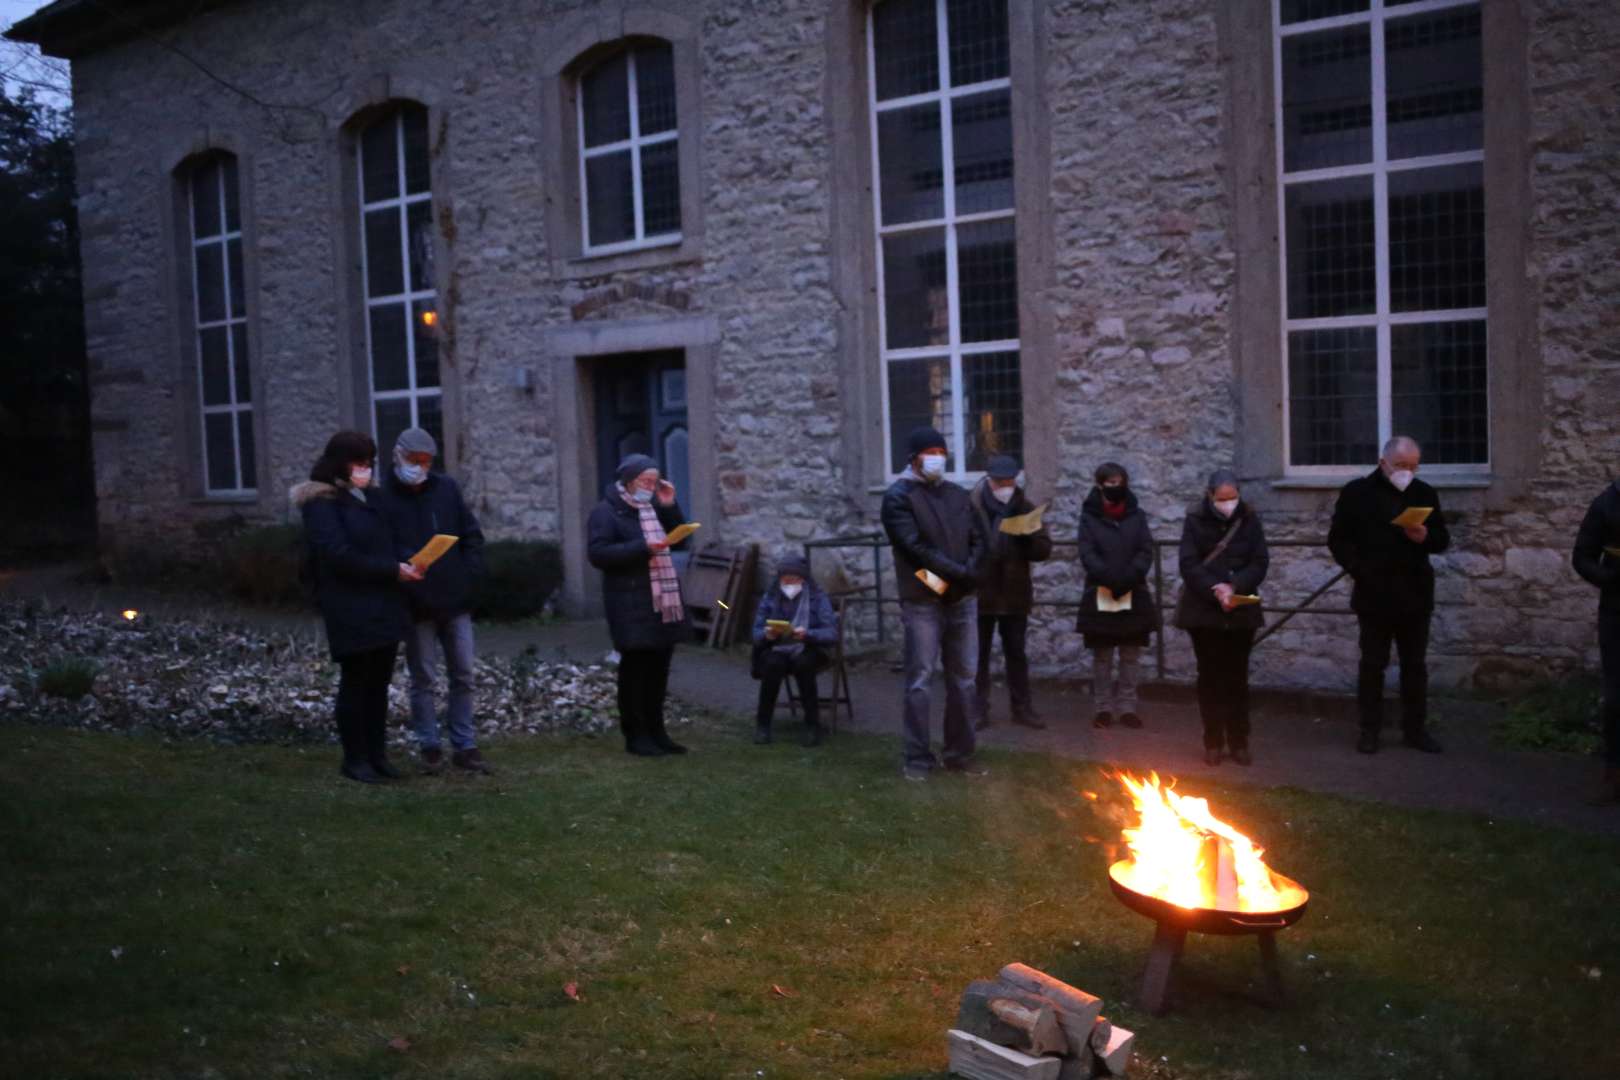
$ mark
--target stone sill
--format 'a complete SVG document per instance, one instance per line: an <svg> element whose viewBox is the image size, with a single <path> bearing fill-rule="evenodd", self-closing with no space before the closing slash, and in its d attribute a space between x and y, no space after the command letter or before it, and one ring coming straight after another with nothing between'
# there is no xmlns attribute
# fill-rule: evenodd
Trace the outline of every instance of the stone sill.
<svg viewBox="0 0 1620 1080"><path fill-rule="evenodd" d="M582 254L560 260L554 260L554 276L564 280L579 280L605 276L620 272L646 269L699 260L702 253L702 234L693 234L675 239L599 255Z"/></svg>
<svg viewBox="0 0 1620 1080"><path fill-rule="evenodd" d="M1367 475L1369 471L1339 476L1317 476L1281 477L1266 481L1273 490L1338 490L1351 480ZM1493 476L1486 474L1451 474L1420 472L1418 477L1433 487L1442 490L1488 490L1496 480Z"/></svg>
<svg viewBox="0 0 1620 1080"><path fill-rule="evenodd" d="M261 499L256 493L247 495L222 495L192 496L189 503L194 506L256 506Z"/></svg>

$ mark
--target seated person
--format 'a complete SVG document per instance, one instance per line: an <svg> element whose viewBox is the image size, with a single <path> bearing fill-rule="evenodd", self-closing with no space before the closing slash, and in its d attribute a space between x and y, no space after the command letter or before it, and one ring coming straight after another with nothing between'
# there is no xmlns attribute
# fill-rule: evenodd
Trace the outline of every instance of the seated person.
<svg viewBox="0 0 1620 1080"><path fill-rule="evenodd" d="M807 721L802 743L810 747L822 742L816 674L830 664L830 650L837 644L837 621L829 599L809 575L809 565L802 556L790 555L778 562L776 582L763 595L754 619L752 673L761 683L754 742L764 744L772 742L771 721L782 680L791 675L796 681ZM767 625L771 622L787 623L788 627Z"/></svg>

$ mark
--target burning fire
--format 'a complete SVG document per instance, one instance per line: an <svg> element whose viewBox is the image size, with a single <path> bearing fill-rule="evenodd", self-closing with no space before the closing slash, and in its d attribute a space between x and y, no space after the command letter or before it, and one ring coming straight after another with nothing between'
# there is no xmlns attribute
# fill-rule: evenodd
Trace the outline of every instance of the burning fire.
<svg viewBox="0 0 1620 1080"><path fill-rule="evenodd" d="M1274 912L1296 907L1307 898L1302 887L1273 871L1262 861L1263 850L1242 833L1213 815L1205 798L1180 795L1160 781L1156 771L1144 780L1125 772L1116 776L1132 798L1140 820L1122 831L1131 856L1111 866L1110 873L1122 886L1185 908L1201 908L1243 912Z"/></svg>

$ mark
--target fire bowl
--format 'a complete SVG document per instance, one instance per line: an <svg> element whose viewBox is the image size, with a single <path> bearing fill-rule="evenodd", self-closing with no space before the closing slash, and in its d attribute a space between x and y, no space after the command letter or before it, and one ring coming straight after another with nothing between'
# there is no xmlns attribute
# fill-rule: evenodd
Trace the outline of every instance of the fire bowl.
<svg viewBox="0 0 1620 1080"><path fill-rule="evenodd" d="M1123 869L1131 864L1123 859L1109 868L1109 884L1115 896L1128 908L1159 924L1167 924L1185 932L1221 935L1243 935L1283 929L1294 924L1306 913L1309 893L1297 883L1279 874L1272 873L1285 895L1300 897L1298 903L1276 911L1233 911L1216 908L1187 908L1136 890L1120 881Z"/></svg>

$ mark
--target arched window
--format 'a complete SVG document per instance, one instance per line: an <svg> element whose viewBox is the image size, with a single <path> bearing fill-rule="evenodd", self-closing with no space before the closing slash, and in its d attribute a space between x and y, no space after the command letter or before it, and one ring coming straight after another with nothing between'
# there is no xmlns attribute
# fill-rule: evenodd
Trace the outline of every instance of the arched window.
<svg viewBox="0 0 1620 1080"><path fill-rule="evenodd" d="M443 444L442 395L438 350L438 316L434 264L434 222L430 177L428 113L422 105L404 102L369 120L357 133L357 168L360 205L360 240L371 423L381 453L389 454L399 433L414 425L428 430Z"/></svg>
<svg viewBox="0 0 1620 1080"><path fill-rule="evenodd" d="M669 42L653 39L638 39L584 71L579 77L578 114L582 239L583 252L592 255L678 241L682 230L674 52Z"/></svg>
<svg viewBox="0 0 1620 1080"><path fill-rule="evenodd" d="M190 292L200 411L203 492L208 495L244 495L256 491L255 449L240 192L237 157L225 152L213 152L182 167L189 221Z"/></svg>

